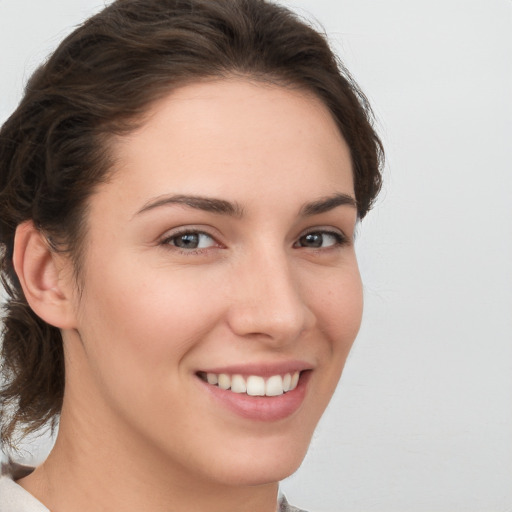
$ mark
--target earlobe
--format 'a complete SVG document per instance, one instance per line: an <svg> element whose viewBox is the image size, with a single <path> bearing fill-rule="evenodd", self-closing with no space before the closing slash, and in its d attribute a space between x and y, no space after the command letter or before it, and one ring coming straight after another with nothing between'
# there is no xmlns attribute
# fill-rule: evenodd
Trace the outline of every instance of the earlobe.
<svg viewBox="0 0 512 512"><path fill-rule="evenodd" d="M42 319L49 324L62 329L74 328L74 314L71 281L71 271L66 267L64 257L55 252L51 247L46 237L34 225L33 221L25 221L17 227L14 245L13 265L27 301L34 312Z"/></svg>

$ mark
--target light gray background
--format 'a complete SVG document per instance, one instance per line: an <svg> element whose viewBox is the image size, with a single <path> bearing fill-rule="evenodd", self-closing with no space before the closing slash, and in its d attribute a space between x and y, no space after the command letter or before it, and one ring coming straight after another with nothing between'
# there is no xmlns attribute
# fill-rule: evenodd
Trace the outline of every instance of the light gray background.
<svg viewBox="0 0 512 512"><path fill-rule="evenodd" d="M380 201L359 230L358 249L365 288L366 309L363 327L348 362L339 390L321 423L302 469L282 485L291 501L315 512L499 512L512 511L512 62L512 4L511 0L295 0L284 2L308 17L320 20L342 58L372 102L387 152L386 181ZM103 6L100 0L0 0L0 122L18 102L23 84L37 63L82 19Z"/></svg>

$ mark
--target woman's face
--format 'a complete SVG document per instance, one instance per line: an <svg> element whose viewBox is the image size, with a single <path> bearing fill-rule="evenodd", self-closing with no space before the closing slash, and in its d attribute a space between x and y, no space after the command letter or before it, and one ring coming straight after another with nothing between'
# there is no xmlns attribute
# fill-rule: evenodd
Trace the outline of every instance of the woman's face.
<svg viewBox="0 0 512 512"><path fill-rule="evenodd" d="M94 431L103 446L120 446L135 456L152 457L182 473L217 482L255 485L281 479L295 470L305 454L314 429L333 392L361 322L362 292L353 243L356 214L351 163L348 149L327 109L311 94L282 87L235 79L190 85L177 90L153 107L142 128L114 142L115 173L90 199L82 294L75 302L76 330L64 332L67 370L67 384L61 429L72 415Z"/></svg>

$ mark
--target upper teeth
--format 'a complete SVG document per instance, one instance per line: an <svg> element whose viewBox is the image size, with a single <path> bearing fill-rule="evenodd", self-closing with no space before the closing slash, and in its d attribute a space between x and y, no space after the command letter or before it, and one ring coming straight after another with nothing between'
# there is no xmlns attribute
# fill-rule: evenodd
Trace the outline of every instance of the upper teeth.
<svg viewBox="0 0 512 512"><path fill-rule="evenodd" d="M296 388L299 380L300 372L296 372L283 375L273 375L265 380L263 377L253 375L245 377L238 374L230 375L222 373L221 374L207 373L206 378L207 382L212 385L216 385L222 389L231 391L237 393L245 393L251 396L277 396Z"/></svg>

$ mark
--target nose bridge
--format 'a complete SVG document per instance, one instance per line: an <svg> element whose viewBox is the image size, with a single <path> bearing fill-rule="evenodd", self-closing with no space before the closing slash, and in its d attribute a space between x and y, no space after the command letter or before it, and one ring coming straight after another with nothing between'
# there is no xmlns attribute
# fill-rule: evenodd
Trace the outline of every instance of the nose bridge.
<svg viewBox="0 0 512 512"><path fill-rule="evenodd" d="M290 259L284 248L267 245L252 252L242 263L243 267L239 272L245 277L238 280L236 297L236 301L232 306L230 321L232 329L239 335L261 335L276 342L285 343L295 339L312 324L313 316L307 305L301 292L299 279L291 264Z"/></svg>

